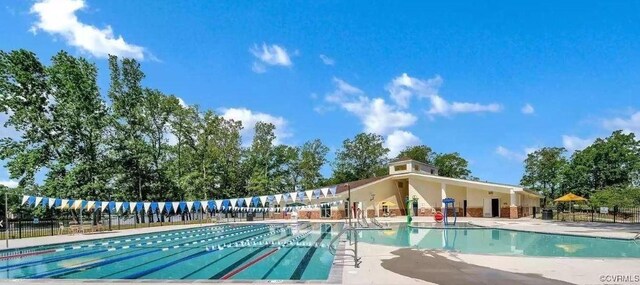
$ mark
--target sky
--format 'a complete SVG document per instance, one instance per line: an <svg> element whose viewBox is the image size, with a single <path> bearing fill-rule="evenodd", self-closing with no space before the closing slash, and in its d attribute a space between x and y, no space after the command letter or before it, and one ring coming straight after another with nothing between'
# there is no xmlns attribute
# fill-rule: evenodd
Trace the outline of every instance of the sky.
<svg viewBox="0 0 640 285"><path fill-rule="evenodd" d="M383 136L392 156L408 145L426 144L438 152L458 152L469 161L472 174L482 180L518 184L522 174L525 154L546 146L563 146L571 152L585 147L598 137L605 137L616 129L640 134L640 1L415 1L397 2L343 1L138 1L42 0L38 1L6 1L0 8L0 50L28 49L46 63L60 50L88 58L98 66L101 91L105 97L108 89L107 54L139 59L146 76L143 84L177 96L187 104L213 110L227 118L243 120L243 141L250 141L255 121L266 121L275 124L278 143L300 145L309 140L318 138L331 148L330 160L344 140L362 132L372 132ZM0 184L15 185L5 169L0 169ZM8 128L1 128L0 137L20 135ZM0 114L0 123L6 122L6 114ZM331 174L328 166L323 169L325 175Z"/></svg>

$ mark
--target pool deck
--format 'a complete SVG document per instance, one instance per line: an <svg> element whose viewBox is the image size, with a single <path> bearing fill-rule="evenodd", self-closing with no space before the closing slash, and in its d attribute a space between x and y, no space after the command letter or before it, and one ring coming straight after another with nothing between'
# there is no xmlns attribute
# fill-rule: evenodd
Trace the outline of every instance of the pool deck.
<svg viewBox="0 0 640 285"><path fill-rule="evenodd" d="M337 257L333 267L339 267L336 273L341 272L341 276L331 277L332 281L312 282L293 282L281 281L268 283L289 284L317 283L322 284L519 284L607 284L601 281L602 275L640 275L640 258L583 258L500 256L455 253L359 243L359 255L363 259L359 269L354 268L353 261L343 257ZM468 222L485 227L556 234L565 234L605 238L634 239L640 232L640 224L574 223L528 219L517 219L459 218L459 222ZM76 241L199 227L199 224L124 230L98 234L53 236L10 241L10 248ZM125 280L100 282L94 280L87 282L68 280L2 280L1 284L119 284L159 284L154 280L129 282ZM406 221L405 217L377 218L382 223L401 223ZM199 280L190 282L171 281L162 283L177 284L211 283L208 281ZM432 217L415 217L414 222L433 222ZM268 220L267 223L291 223L291 220ZM629 282L607 282L619 284L636 284ZM311 220L311 222L327 222L327 220ZM223 283L242 284L237 282L228 281ZM258 281L250 284L267 283ZM345 242L345 247L350 248L349 244Z"/></svg>

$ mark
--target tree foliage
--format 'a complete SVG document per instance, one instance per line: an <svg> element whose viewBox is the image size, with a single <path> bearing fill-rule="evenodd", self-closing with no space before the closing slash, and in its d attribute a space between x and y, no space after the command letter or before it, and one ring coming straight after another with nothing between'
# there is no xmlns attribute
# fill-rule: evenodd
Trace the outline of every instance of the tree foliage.
<svg viewBox="0 0 640 285"><path fill-rule="evenodd" d="M335 160L333 164L334 170L332 181L334 183L339 183L368 178L374 176L378 176L385 173L386 169L385 165L387 161L388 148L384 147L382 136L370 133L361 133L356 135L353 139L347 139L343 141L342 148L337 151Z"/></svg>
<svg viewBox="0 0 640 285"><path fill-rule="evenodd" d="M19 179L19 186L23 192L54 197L77 198L101 200L168 200L236 197L244 195L260 195L297 189L309 189L320 186L323 180L320 170L327 162L328 148L318 140L307 142L302 147L275 144L275 125L258 121L253 142L249 147L242 147L240 133L243 127L241 122L226 119L210 110L201 111L197 106L186 106L175 96L143 85L144 74L139 63L132 59L119 59L113 55L109 57L110 85L105 97L101 96L97 83L98 70L95 65L82 58L61 52L53 57L49 66L43 65L31 51L20 50L11 52L0 52L0 111L9 115L5 127L16 128L20 137L8 137L0 139L0 159L6 160L11 179ZM37 176L41 171L45 178L38 184Z"/></svg>

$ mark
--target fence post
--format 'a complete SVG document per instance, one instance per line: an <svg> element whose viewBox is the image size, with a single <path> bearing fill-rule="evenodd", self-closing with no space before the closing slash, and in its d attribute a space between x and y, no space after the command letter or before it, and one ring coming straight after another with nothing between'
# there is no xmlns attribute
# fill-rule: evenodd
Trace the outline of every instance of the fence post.
<svg viewBox="0 0 640 285"><path fill-rule="evenodd" d="M51 223L51 236L55 235L54 234L54 220L52 216L51 220L50 225Z"/></svg>
<svg viewBox="0 0 640 285"><path fill-rule="evenodd" d="M19 237L20 239L22 238L22 234L21 219L21 215L19 215L18 225L19 231Z"/></svg>
<svg viewBox="0 0 640 285"><path fill-rule="evenodd" d="M118 231L119 229L120 231L120 216L118 213L117 218Z"/></svg>
<svg viewBox="0 0 640 285"><path fill-rule="evenodd" d="M595 207L592 206L591 221L592 223L594 220Z"/></svg>

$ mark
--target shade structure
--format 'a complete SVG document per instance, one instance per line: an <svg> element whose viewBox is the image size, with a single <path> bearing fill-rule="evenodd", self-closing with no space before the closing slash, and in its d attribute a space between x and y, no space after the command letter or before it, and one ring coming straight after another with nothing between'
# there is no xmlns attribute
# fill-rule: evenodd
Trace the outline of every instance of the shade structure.
<svg viewBox="0 0 640 285"><path fill-rule="evenodd" d="M576 195L572 193L568 193L568 194L554 200L554 202L572 202L583 201L587 201L587 199L580 196Z"/></svg>
<svg viewBox="0 0 640 285"><path fill-rule="evenodd" d="M398 205L392 202L386 201L384 201L380 203L380 205L385 206L390 206L388 207L396 206Z"/></svg>

